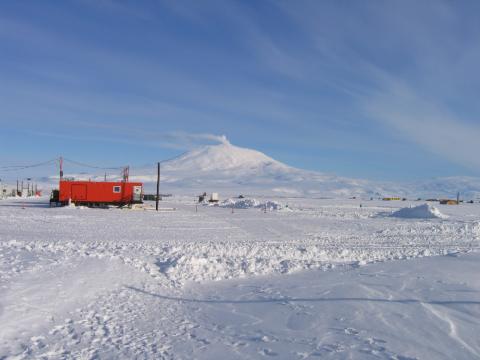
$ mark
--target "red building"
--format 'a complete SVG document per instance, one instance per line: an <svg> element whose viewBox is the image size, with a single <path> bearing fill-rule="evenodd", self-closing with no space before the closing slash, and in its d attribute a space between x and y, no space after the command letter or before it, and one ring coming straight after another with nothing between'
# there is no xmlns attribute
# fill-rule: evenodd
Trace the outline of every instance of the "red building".
<svg viewBox="0 0 480 360"><path fill-rule="evenodd" d="M142 203L143 193L143 184L138 182L130 182L126 181L116 182L106 182L84 181L65 180L61 179L59 184L58 201L61 205L65 205L70 202L79 205L84 205L91 206L108 204L115 205L127 205L137 203Z"/></svg>

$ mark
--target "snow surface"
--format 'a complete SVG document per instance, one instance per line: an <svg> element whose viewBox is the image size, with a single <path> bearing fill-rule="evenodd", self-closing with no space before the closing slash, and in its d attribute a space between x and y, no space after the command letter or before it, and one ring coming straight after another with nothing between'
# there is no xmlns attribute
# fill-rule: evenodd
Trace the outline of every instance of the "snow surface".
<svg viewBox="0 0 480 360"><path fill-rule="evenodd" d="M480 241L480 206L473 204L440 207L449 219L406 219L383 216L397 209L399 204L374 201L282 198L281 203L287 205L290 211L265 211L256 208L239 209L233 213L227 207L196 207L193 198L175 197L162 203L162 208L177 209L170 211L70 208L49 208L45 198L37 200L19 199L0 202L0 358L161 358L170 359L193 358L252 359L275 356L280 359L297 359L321 357L371 359L447 358L470 359L480 356L480 345L477 335L480 329L480 255L461 255L478 250Z"/></svg>
<svg viewBox="0 0 480 360"><path fill-rule="evenodd" d="M410 207L406 207L392 213L391 217L406 218L425 219L444 218L448 217L443 214L435 207L429 204L418 205L420 206Z"/></svg>
<svg viewBox="0 0 480 360"><path fill-rule="evenodd" d="M194 285L188 288L183 298L193 316L193 321L200 326L194 330L194 336L199 339L208 339L209 343L202 350L189 354L200 359L216 358L219 353L227 353L231 359L251 359L268 358L293 359L475 359L480 357L480 342L478 337L480 308L480 281L477 274L480 269L480 254L462 256L449 256L374 264L367 267L345 267L322 273L314 271L285 276L232 281L214 284Z"/></svg>

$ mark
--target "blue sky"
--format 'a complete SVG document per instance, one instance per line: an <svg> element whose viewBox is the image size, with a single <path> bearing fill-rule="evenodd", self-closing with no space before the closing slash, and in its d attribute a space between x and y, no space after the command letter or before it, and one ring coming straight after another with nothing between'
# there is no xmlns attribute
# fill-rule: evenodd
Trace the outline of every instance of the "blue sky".
<svg viewBox="0 0 480 360"><path fill-rule="evenodd" d="M480 78L480 3L476 1L229 1L155 1L73 0L69 1L5 1L0 4L0 160L4 164L37 162L61 155L80 161L102 165L131 164L135 166L170 157L196 146L214 142L224 133L234 145L257 149L292 166L349 176L383 180L405 180L456 175L480 176Z"/></svg>

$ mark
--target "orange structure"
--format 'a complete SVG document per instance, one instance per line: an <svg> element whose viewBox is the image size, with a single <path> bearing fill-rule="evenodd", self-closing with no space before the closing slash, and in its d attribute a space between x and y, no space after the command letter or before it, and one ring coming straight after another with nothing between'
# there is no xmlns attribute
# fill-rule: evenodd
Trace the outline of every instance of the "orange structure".
<svg viewBox="0 0 480 360"><path fill-rule="evenodd" d="M71 202L77 205L84 205L91 206L112 204L110 205L128 205L142 202L143 194L143 184L139 182L129 182L125 181L113 182L79 181L60 179L58 201L61 205L65 205Z"/></svg>

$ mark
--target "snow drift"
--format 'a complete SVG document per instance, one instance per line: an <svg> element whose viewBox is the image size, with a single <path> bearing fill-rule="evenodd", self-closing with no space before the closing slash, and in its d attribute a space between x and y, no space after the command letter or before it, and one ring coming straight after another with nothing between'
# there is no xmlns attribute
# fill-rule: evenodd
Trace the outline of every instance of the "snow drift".
<svg viewBox="0 0 480 360"><path fill-rule="evenodd" d="M391 215L392 217L403 218L424 219L447 218L447 216L443 214L436 208L428 204L424 204L414 207L409 207L403 208L395 212Z"/></svg>
<svg viewBox="0 0 480 360"><path fill-rule="evenodd" d="M256 199L234 199L230 198L221 203L220 206L223 207L239 209L247 209L254 208L270 210L279 210L283 208L281 204L275 201L269 201L261 202Z"/></svg>

